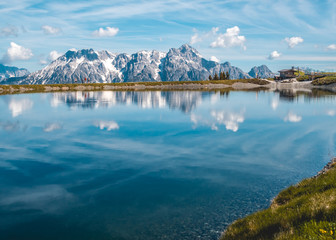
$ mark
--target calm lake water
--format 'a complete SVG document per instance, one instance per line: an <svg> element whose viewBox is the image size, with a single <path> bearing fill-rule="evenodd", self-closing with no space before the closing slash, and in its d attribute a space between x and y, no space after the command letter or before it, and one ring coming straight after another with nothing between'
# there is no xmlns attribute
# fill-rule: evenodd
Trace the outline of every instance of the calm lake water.
<svg viewBox="0 0 336 240"><path fill-rule="evenodd" d="M9 95L0 96L0 239L5 240L103 239L193 239L217 239L228 224L238 218L269 205L272 198L282 189L304 178L316 174L334 154L335 147L336 97L327 93L259 92L205 92L189 91L167 92L105 92L85 92Z"/></svg>

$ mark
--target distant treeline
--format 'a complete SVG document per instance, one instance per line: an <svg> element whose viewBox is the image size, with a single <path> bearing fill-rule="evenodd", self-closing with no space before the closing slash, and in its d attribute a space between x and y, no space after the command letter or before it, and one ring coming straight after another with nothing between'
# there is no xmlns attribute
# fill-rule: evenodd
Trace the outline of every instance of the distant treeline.
<svg viewBox="0 0 336 240"><path fill-rule="evenodd" d="M219 75L216 73L215 74L213 77L210 75L209 76L209 80L228 80L230 79L230 75L228 71L227 70L225 74L225 72L220 72Z"/></svg>

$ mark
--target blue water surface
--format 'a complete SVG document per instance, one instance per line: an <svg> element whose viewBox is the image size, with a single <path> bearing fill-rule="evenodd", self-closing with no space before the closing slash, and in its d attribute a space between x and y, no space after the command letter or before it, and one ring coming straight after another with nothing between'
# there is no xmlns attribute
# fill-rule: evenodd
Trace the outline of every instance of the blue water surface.
<svg viewBox="0 0 336 240"><path fill-rule="evenodd" d="M72 239L150 239L218 239L222 231L234 220L260 209L268 207L273 197L282 189L304 178L316 174L334 154L335 144L336 97L329 93L283 91L279 92L208 92L188 91L166 92L155 91L145 92L126 92L104 91L100 92L78 92L6 95L0 97L0 239L6 240Z"/></svg>

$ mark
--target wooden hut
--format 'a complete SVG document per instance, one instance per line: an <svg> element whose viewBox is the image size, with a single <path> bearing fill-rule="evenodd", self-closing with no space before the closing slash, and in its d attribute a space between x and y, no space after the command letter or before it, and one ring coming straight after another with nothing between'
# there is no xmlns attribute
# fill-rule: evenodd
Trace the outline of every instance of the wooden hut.
<svg viewBox="0 0 336 240"><path fill-rule="evenodd" d="M294 78L297 76L294 74L300 72L293 67L290 69L284 69L279 71L280 73L280 79L287 79Z"/></svg>

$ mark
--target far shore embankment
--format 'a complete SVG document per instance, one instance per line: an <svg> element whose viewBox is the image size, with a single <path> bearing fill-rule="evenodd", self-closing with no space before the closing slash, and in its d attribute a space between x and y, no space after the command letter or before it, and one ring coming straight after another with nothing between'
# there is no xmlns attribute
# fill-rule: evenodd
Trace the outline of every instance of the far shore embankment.
<svg viewBox="0 0 336 240"><path fill-rule="evenodd" d="M312 89L322 89L336 92L336 84L322 85L317 86L312 84L311 82L276 82L264 79L243 79L239 80L196 81L180 82L141 82L119 83L96 83L74 84L58 84L36 85L0 85L0 94L3 95L8 94L31 93L56 92L65 91L102 91L106 90L115 91L151 91L155 90L162 91L172 91L176 90L180 91L185 90L191 91L234 90L260 90L260 89L272 91L290 89L301 91L308 91Z"/></svg>

